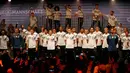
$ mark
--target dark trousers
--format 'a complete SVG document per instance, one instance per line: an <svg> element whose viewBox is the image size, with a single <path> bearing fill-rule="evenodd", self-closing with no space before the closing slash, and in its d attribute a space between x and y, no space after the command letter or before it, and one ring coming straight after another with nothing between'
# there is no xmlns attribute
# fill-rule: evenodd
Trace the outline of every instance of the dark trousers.
<svg viewBox="0 0 130 73"><path fill-rule="evenodd" d="M104 64L108 64L108 59L109 61L108 54L108 48L102 48L101 57L100 61L101 59L100 63L101 62Z"/></svg>
<svg viewBox="0 0 130 73"><path fill-rule="evenodd" d="M70 27L71 27L71 18L66 18L66 23L65 28Z"/></svg>
<svg viewBox="0 0 130 73"><path fill-rule="evenodd" d="M78 55L80 55L82 52L82 47L77 47L75 50L75 54Z"/></svg>
<svg viewBox="0 0 130 73"><path fill-rule="evenodd" d="M47 56L48 58L52 58L52 57L56 56L56 50L47 50Z"/></svg>
<svg viewBox="0 0 130 73"><path fill-rule="evenodd" d="M92 56L96 56L95 51L94 49L89 49L89 48L85 50L87 54L87 57L90 58Z"/></svg>
<svg viewBox="0 0 130 73"><path fill-rule="evenodd" d="M17 55L18 57L21 53L21 52L20 48L13 48L13 53L14 59Z"/></svg>
<svg viewBox="0 0 130 73"><path fill-rule="evenodd" d="M39 51L39 57L44 58L45 58L45 57L47 54L47 47L44 47L40 46Z"/></svg>
<svg viewBox="0 0 130 73"><path fill-rule="evenodd" d="M52 29L52 21L54 20L50 19L46 19L47 23L45 24L47 24L46 28L50 30Z"/></svg>
<svg viewBox="0 0 130 73"><path fill-rule="evenodd" d="M36 55L36 49L34 48L29 48L28 51L28 55L31 61L35 59Z"/></svg>
<svg viewBox="0 0 130 73"><path fill-rule="evenodd" d="M128 50L122 50L122 55L124 59L127 59L130 55L130 51Z"/></svg>
<svg viewBox="0 0 130 73"><path fill-rule="evenodd" d="M96 56L97 60L100 60L101 59L102 47L103 46L97 46L96 51Z"/></svg>
<svg viewBox="0 0 130 73"><path fill-rule="evenodd" d="M78 20L78 30L79 32L82 27L83 23L83 18L79 17Z"/></svg>
<svg viewBox="0 0 130 73"><path fill-rule="evenodd" d="M60 21L58 20L54 20L55 28L58 32L60 25Z"/></svg>
<svg viewBox="0 0 130 73"><path fill-rule="evenodd" d="M119 57L118 52L119 51L110 51L108 52L108 56L111 60L113 58L116 63Z"/></svg>
<svg viewBox="0 0 130 73"><path fill-rule="evenodd" d="M75 60L75 54L74 49L66 49L66 58L67 64L73 64Z"/></svg>
<svg viewBox="0 0 130 73"><path fill-rule="evenodd" d="M100 28L101 28L100 24L100 20L95 21L97 20L93 20L93 22L91 26L91 27L95 27L95 25L99 27Z"/></svg>

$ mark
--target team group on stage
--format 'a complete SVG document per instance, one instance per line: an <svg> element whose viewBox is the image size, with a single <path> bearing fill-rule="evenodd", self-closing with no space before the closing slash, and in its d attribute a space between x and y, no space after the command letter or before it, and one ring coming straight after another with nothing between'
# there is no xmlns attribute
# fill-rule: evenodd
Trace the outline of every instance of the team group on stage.
<svg viewBox="0 0 130 73"><path fill-rule="evenodd" d="M8 29L8 31L10 35L7 35L5 30L3 29L4 27L4 23L0 24L3 26L1 30L0 41L0 50L1 54L8 50L8 48L11 48L12 49L14 58L18 56L22 52L26 52L28 55L30 60L35 60L33 59L39 58L41 59L55 57L57 54L62 60L67 61L65 60L73 62L79 55L81 55L85 54L89 57L90 57L94 56L97 60L103 60L104 62L108 61L109 58L117 60L119 57L122 58L127 55L125 54L128 53L129 53L130 47L130 35L128 30L126 27L122 27L122 24L118 24L116 16L115 18L114 13L114 11L110 11L110 14L108 15L102 14L98 7L98 4L96 4L95 7L92 12L93 22L92 26L88 29L86 29L82 28L83 23L84 19L84 15L80 5L79 7L78 5L78 10L75 14L78 18L78 25L79 25L78 29L79 33L76 33L76 29L73 27L71 27L71 24L72 10L70 5L65 6L66 10L66 17L65 15L66 23L66 27L65 25L66 30L63 29L62 25L60 25L60 20L61 12L59 11L59 7L57 6L53 9L55 10L53 13L52 5L48 5L47 7L44 7L46 11L46 17L48 26L46 27L40 27L42 32L38 33L37 30L39 28L37 22L38 21L33 12L31 12L30 21L30 23L27 29L24 28L24 25L20 25L22 26L19 28L18 27L13 29L11 28ZM100 17L102 16L106 16L108 19L108 25L104 30L102 33L100 30L101 29L100 22ZM54 20L55 27L54 29L52 28L53 20ZM119 50L123 52L123 54L117 52L119 51ZM8 46L8 41L11 44L9 45ZM117 24L119 25L117 27L116 24ZM38 56L37 54L38 52Z"/></svg>

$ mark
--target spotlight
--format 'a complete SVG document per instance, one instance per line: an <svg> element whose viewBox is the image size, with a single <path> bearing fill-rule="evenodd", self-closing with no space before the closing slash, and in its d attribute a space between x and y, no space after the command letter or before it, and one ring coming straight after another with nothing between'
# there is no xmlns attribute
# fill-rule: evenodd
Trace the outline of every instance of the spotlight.
<svg viewBox="0 0 130 73"><path fill-rule="evenodd" d="M8 0L8 2L11 2L11 0Z"/></svg>
<svg viewBox="0 0 130 73"><path fill-rule="evenodd" d="M116 0L111 0L113 2Z"/></svg>
<svg viewBox="0 0 130 73"><path fill-rule="evenodd" d="M45 0L40 0L43 2Z"/></svg>
<svg viewBox="0 0 130 73"><path fill-rule="evenodd" d="M77 0L78 3L80 0Z"/></svg>

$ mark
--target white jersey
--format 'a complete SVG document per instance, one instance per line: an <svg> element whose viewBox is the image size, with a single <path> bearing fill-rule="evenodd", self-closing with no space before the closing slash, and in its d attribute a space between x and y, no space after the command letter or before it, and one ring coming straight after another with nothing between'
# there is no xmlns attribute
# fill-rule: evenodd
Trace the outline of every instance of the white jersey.
<svg viewBox="0 0 130 73"><path fill-rule="evenodd" d="M82 37L83 42L82 47L83 48L87 49L88 47L88 34L86 35L87 34L83 34L83 39Z"/></svg>
<svg viewBox="0 0 130 73"><path fill-rule="evenodd" d="M57 45L60 46L65 46L65 37L66 33L62 31L63 32L57 32Z"/></svg>
<svg viewBox="0 0 130 73"><path fill-rule="evenodd" d="M93 15L94 13L93 20L100 20L99 16L101 13L102 12L98 9L93 9L95 10L92 10Z"/></svg>
<svg viewBox="0 0 130 73"><path fill-rule="evenodd" d="M123 50L130 50L130 37L127 37L125 36L121 38L121 40L123 44L122 47L123 45Z"/></svg>
<svg viewBox="0 0 130 73"><path fill-rule="evenodd" d="M48 35L47 38L48 38L47 43L47 50L55 50L55 46L56 42L55 44L56 40L56 39L54 35Z"/></svg>
<svg viewBox="0 0 130 73"><path fill-rule="evenodd" d="M47 41L48 37L47 39L48 34L46 34L42 32L43 33L39 33L40 43L41 46L43 47L47 47Z"/></svg>
<svg viewBox="0 0 130 73"><path fill-rule="evenodd" d="M77 13L78 17L83 18L83 11L82 10L78 10Z"/></svg>
<svg viewBox="0 0 130 73"><path fill-rule="evenodd" d="M84 34L83 33L79 33L77 36L78 40L78 47L82 47L82 39Z"/></svg>
<svg viewBox="0 0 130 73"><path fill-rule="evenodd" d="M52 17L53 13L53 10L47 7L46 8L46 15L48 19L53 19L53 15Z"/></svg>
<svg viewBox="0 0 130 73"><path fill-rule="evenodd" d="M96 34L97 44L97 46L101 46L101 44L102 32L98 31L97 33L95 30L94 34Z"/></svg>
<svg viewBox="0 0 130 73"><path fill-rule="evenodd" d="M74 36L75 40L74 47L77 47L78 46L77 39L77 33L72 33Z"/></svg>
<svg viewBox="0 0 130 73"><path fill-rule="evenodd" d="M7 43L9 40L9 39L6 35L2 36L1 34L0 39L0 49L8 49L7 44Z"/></svg>
<svg viewBox="0 0 130 73"><path fill-rule="evenodd" d="M74 43L75 39L75 35L73 34L66 34L65 39L66 37L66 48L69 49L73 49L74 47L75 41Z"/></svg>
<svg viewBox="0 0 130 73"><path fill-rule="evenodd" d="M54 20L60 20L60 15L61 15L60 11L55 11L54 14Z"/></svg>
<svg viewBox="0 0 130 73"><path fill-rule="evenodd" d="M64 18L71 18L71 16L72 10L68 8L66 10L66 17Z"/></svg>
<svg viewBox="0 0 130 73"><path fill-rule="evenodd" d="M110 33L105 34L105 32L102 36L102 42L103 40L102 47L103 48L108 48L107 39L107 38L109 34Z"/></svg>
<svg viewBox="0 0 130 73"><path fill-rule="evenodd" d="M89 33L88 36L88 47L89 49L93 49L96 48L96 34L92 33Z"/></svg>
<svg viewBox="0 0 130 73"><path fill-rule="evenodd" d="M108 23L112 26L116 26L117 18L113 15L106 15L108 19Z"/></svg>
<svg viewBox="0 0 130 73"><path fill-rule="evenodd" d="M34 17L30 16L30 26L33 27L37 27L37 19L34 15Z"/></svg>
<svg viewBox="0 0 130 73"><path fill-rule="evenodd" d="M27 36L26 41L28 44L28 48L36 48L37 46L36 40L37 41L39 37L39 35L35 33L32 35L31 34Z"/></svg>
<svg viewBox="0 0 130 73"><path fill-rule="evenodd" d="M122 28L118 26L117 28L116 26L117 33L120 37L123 32L123 28Z"/></svg>

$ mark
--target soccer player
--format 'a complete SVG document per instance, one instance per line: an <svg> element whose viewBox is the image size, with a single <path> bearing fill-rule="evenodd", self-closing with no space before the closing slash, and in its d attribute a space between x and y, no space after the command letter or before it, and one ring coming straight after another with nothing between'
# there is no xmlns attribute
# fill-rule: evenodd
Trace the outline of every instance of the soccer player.
<svg viewBox="0 0 130 73"><path fill-rule="evenodd" d="M37 18L33 12L30 14L30 22L29 26L32 28L36 28L38 26L37 23Z"/></svg>
<svg viewBox="0 0 130 73"><path fill-rule="evenodd" d="M84 15L82 10L80 5L79 7L78 5L78 10L75 14L76 17L77 15L78 19L78 31L80 31L81 27L82 29Z"/></svg>
<svg viewBox="0 0 130 73"><path fill-rule="evenodd" d="M60 27L59 30L59 32L57 32L57 48L60 49L60 53L59 51L60 55L61 56L65 55L65 37L66 33L64 32L62 27Z"/></svg>
<svg viewBox="0 0 130 73"><path fill-rule="evenodd" d="M71 28L68 28L68 32L65 37L66 48L67 56L67 62L71 64L72 63L73 63L75 59L74 50L75 39L75 35L71 33L73 32L72 31Z"/></svg>
<svg viewBox="0 0 130 73"><path fill-rule="evenodd" d="M127 30L125 33L125 36L122 37L121 40L123 48L122 49L123 54L123 58L127 57L125 56L129 54L130 46L130 39L129 32Z"/></svg>
<svg viewBox="0 0 130 73"><path fill-rule="evenodd" d="M93 22L91 26L92 27L96 26L95 25L99 27L100 28L101 27L100 24L101 11L99 10L99 6L100 5L96 4L94 9L92 10L92 14Z"/></svg>
<svg viewBox="0 0 130 73"><path fill-rule="evenodd" d="M45 57L47 54L47 39L48 33L47 29L44 29L44 32L43 29L41 33L39 33L39 43L40 47L39 51L39 55L41 58L45 58Z"/></svg>
<svg viewBox="0 0 130 73"><path fill-rule="evenodd" d="M19 32L19 29L17 28L15 28L15 32L11 37L11 43L12 47L11 48L13 51L14 58L19 55L20 55L20 54L22 50L22 43L23 39Z"/></svg>
<svg viewBox="0 0 130 73"><path fill-rule="evenodd" d="M53 8L52 10L53 5L51 4L47 4L47 7L44 6L44 8L46 12L46 28L48 29L52 29L53 17Z"/></svg>
<svg viewBox="0 0 130 73"><path fill-rule="evenodd" d="M78 44L77 40L78 42L76 30L75 28L72 28L72 33L74 36L75 40L74 49L77 49L78 45Z"/></svg>
<svg viewBox="0 0 130 73"><path fill-rule="evenodd" d="M117 33L120 37L123 32L123 28L121 22L116 28L117 31L118 29Z"/></svg>
<svg viewBox="0 0 130 73"><path fill-rule="evenodd" d="M96 44L97 48L96 46L96 51L98 58L100 58L102 49L101 45L103 44L101 44L102 32L101 33L100 28L97 26L95 29L94 35L95 33L96 35Z"/></svg>
<svg viewBox="0 0 130 73"><path fill-rule="evenodd" d="M118 41L118 37L116 33L116 29L111 28L113 29L111 29L111 33L112 34L108 35L107 39L108 49L110 60L112 60L112 57L115 61L116 62L118 57L117 48Z"/></svg>
<svg viewBox="0 0 130 73"><path fill-rule="evenodd" d="M26 42L27 46L26 48L28 51L28 55L30 59L30 61L33 61L36 57L36 52L38 49L38 41L39 35L35 33L34 29L31 29L30 31L31 35L30 33L26 38Z"/></svg>
<svg viewBox="0 0 130 73"><path fill-rule="evenodd" d="M55 57L56 54L55 49L56 42L56 38L53 34L52 30L49 30L49 33L47 37L47 50L49 58L54 57Z"/></svg>
<svg viewBox="0 0 130 73"><path fill-rule="evenodd" d="M54 11L55 9L54 16L54 20L55 28L58 32L60 25L60 20L61 14L59 6L55 6Z"/></svg>
<svg viewBox="0 0 130 73"><path fill-rule="evenodd" d="M66 21L65 25L66 23L65 28L65 29L69 27L71 27L71 23L72 13L71 15L72 11L71 6L70 5L66 5L65 7L66 11L66 17L65 15Z"/></svg>
<svg viewBox="0 0 130 73"><path fill-rule="evenodd" d="M85 49L88 49L88 38L89 30L87 29L85 29L82 40L82 48L84 53L87 54L87 50Z"/></svg>
<svg viewBox="0 0 130 73"><path fill-rule="evenodd" d="M0 58L1 56L1 55L5 53L6 51L7 53L8 48L8 44L9 40L8 35L7 37L6 32L3 28L1 31L0 40Z"/></svg>
<svg viewBox="0 0 130 73"><path fill-rule="evenodd" d="M82 49L82 39L84 34L84 30L83 27L80 31L80 34L79 32L77 36L78 42L78 47L76 51L76 54L80 55L79 54L81 53Z"/></svg>
<svg viewBox="0 0 130 73"><path fill-rule="evenodd" d="M92 26L89 31L89 34L87 35L88 37L87 36L88 40L88 50L87 48L88 52L88 57L92 56L96 56L95 55L94 49L95 50L97 46L96 47L96 42L97 38L96 40L96 34L94 34L94 28Z"/></svg>
<svg viewBox="0 0 130 73"><path fill-rule="evenodd" d="M107 58L108 54L108 49L107 38L109 34L108 32L108 28L104 28L104 34L102 36L102 40L101 38L102 42L102 51L101 56L104 63L108 63L108 56Z"/></svg>

